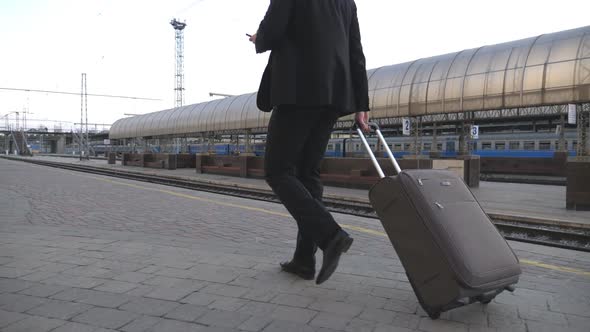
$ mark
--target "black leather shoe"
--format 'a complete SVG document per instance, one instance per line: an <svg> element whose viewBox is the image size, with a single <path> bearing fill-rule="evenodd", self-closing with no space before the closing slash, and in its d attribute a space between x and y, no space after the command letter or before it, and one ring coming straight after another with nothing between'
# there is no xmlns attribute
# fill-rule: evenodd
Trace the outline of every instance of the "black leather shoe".
<svg viewBox="0 0 590 332"><path fill-rule="evenodd" d="M315 275L315 268L312 268L298 264L293 261L279 263L283 271L294 274L306 280L313 280Z"/></svg>
<svg viewBox="0 0 590 332"><path fill-rule="evenodd" d="M326 248L323 252L323 259L322 266L319 272L316 280L316 284L320 284L326 281L333 273L336 269L338 265L341 254L348 251L353 241L353 240L345 231L339 231L336 235L328 244Z"/></svg>

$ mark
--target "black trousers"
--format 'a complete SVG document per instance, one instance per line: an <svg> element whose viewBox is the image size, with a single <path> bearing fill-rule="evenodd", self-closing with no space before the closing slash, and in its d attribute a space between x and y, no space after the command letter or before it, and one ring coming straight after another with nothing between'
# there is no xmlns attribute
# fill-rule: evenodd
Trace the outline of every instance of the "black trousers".
<svg viewBox="0 0 590 332"><path fill-rule="evenodd" d="M322 203L323 186L320 180L320 166L334 125L339 116L337 112L329 108L298 109L294 107L280 107L273 111L269 123L265 155L265 176L267 182L296 221L298 226L297 244L294 259L305 264L311 263L318 246L323 250L328 243L341 229Z"/></svg>

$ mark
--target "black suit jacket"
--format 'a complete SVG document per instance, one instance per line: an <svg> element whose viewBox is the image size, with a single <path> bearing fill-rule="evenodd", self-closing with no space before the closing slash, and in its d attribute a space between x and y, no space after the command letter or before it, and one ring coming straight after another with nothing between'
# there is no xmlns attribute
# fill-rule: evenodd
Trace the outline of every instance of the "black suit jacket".
<svg viewBox="0 0 590 332"><path fill-rule="evenodd" d="M262 78L257 97L257 106L264 111L270 111L274 106L285 105L293 105L305 107L331 106L340 110L343 115L355 112L369 110L368 86L364 53L362 49L356 6L354 0L271 0L268 10L258 29L256 43L256 52L260 53L271 50L269 61Z"/></svg>

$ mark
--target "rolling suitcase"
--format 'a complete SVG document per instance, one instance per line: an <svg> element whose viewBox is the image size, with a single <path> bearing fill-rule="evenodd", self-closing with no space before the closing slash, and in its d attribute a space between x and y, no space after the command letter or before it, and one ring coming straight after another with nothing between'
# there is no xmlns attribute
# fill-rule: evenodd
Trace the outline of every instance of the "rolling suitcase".
<svg viewBox="0 0 590 332"><path fill-rule="evenodd" d="M505 290L513 291L521 273L518 258L492 223L462 179L452 172L441 170L401 170L376 124L370 123L371 128L375 130L398 174L385 177L361 130L356 128L381 178L370 190L369 199L397 253L419 302L431 319L437 319L441 312L476 302L487 304L497 295Z"/></svg>

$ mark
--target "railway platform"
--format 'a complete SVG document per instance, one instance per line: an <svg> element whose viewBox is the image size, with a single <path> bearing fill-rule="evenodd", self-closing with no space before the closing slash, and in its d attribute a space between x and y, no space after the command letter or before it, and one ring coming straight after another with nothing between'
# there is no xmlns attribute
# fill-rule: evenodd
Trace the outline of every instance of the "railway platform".
<svg viewBox="0 0 590 332"><path fill-rule="evenodd" d="M479 188L471 188L485 210L489 214L508 217L512 219L535 221L554 225L571 224L590 229L590 211L575 211L566 209L566 188L561 186L481 181ZM210 174L197 174L194 169L178 169L174 170L154 169L130 166L123 167L119 160L113 165L108 165L105 159L80 160L75 158L69 158L46 156L37 156L33 159L112 169L144 174L217 184L235 186L270 191L270 187L261 179L247 178ZM325 196L368 203L368 197L367 190L325 186ZM32 157L18 157L29 161Z"/></svg>
<svg viewBox="0 0 590 332"><path fill-rule="evenodd" d="M373 219L336 213L336 220L356 238L352 248L343 257L339 268L330 280L321 285L298 279L281 271L277 264L292 254L296 229L286 210L279 204L72 171L0 158L0 331L323 331L590 331L590 253L510 241L521 261L523 273L515 293L502 293L488 305L475 304L442 314L441 319L433 321L420 308L398 259L379 223ZM262 186L261 180L211 177L205 181L239 181L242 186ZM330 195L352 194L338 188L327 188ZM487 200L501 210L505 200ZM493 195L494 189L484 187L485 195ZM137 169L143 171L162 173L167 171Z"/></svg>

